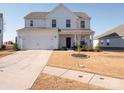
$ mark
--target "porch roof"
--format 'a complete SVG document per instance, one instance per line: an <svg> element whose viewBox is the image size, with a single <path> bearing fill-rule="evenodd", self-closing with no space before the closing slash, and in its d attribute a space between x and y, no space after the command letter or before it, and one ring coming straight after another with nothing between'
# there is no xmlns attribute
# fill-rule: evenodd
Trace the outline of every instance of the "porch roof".
<svg viewBox="0 0 124 93"><path fill-rule="evenodd" d="M93 31L89 29L63 29L60 31L59 32L60 35L71 34L75 34L80 35L78 34L83 35L89 35L94 34L94 31Z"/></svg>
<svg viewBox="0 0 124 93"><path fill-rule="evenodd" d="M57 31L59 30L55 28L51 28L39 27L27 27L20 29L16 30L17 32L20 31L52 31L50 30L54 31L52 30Z"/></svg>

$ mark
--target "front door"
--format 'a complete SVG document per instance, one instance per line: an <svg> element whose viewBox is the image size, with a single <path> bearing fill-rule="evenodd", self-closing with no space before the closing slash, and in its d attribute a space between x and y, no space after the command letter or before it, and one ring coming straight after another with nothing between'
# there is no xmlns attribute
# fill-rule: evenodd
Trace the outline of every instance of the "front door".
<svg viewBox="0 0 124 93"><path fill-rule="evenodd" d="M72 38L68 37L66 39L66 46L67 48L71 48L71 39Z"/></svg>

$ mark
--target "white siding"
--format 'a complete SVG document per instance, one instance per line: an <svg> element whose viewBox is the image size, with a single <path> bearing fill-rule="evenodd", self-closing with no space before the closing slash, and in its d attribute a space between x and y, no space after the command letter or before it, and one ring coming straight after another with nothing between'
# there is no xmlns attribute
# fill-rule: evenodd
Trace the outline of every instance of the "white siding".
<svg viewBox="0 0 124 93"><path fill-rule="evenodd" d="M95 39L93 41L93 48L95 49L99 42L99 40Z"/></svg>
<svg viewBox="0 0 124 93"><path fill-rule="evenodd" d="M50 15L49 13L47 19L25 19L25 27L30 27L30 20L33 20L34 26L35 27L43 27L52 28L52 19L56 19L57 25L56 24L57 28L64 29L80 29L80 22L81 20L85 21L85 29L90 29L90 20L85 20L82 18L78 18L75 14L64 7L57 7L59 8L55 9L51 12L50 11ZM70 19L71 23L71 27L66 27L66 20L69 19Z"/></svg>
<svg viewBox="0 0 124 93"><path fill-rule="evenodd" d="M90 20L85 20L81 18L81 20L80 18L77 22L77 29L78 27L80 30L81 26L80 28L80 23L81 21L85 21L85 29L90 29Z"/></svg>
<svg viewBox="0 0 124 93"><path fill-rule="evenodd" d="M91 45L90 36L86 36L84 37L85 39L86 44L87 42L87 45Z"/></svg>
<svg viewBox="0 0 124 93"><path fill-rule="evenodd" d="M30 27L30 21L33 20L33 27L45 27L45 20L43 19L26 19L25 22L25 27Z"/></svg>
<svg viewBox="0 0 124 93"><path fill-rule="evenodd" d="M65 15L60 18L60 15L62 15L62 14L58 15L60 14L57 14L53 17L54 16L50 16L48 19L44 20L46 19L25 19L25 27L30 27L30 21L33 20L33 27L45 27L52 28L52 19L56 19L57 23L57 28L64 29L80 29L80 21L82 21L80 20L85 21L85 29L90 29L90 20L84 20L82 19L78 20L78 22L75 18L74 20L73 17L69 17L68 15L68 17ZM66 19L70 19L71 21L71 27L69 28L66 27Z"/></svg>
<svg viewBox="0 0 124 93"><path fill-rule="evenodd" d="M58 9L54 11L49 15L47 20L46 21L47 25L45 26L50 27L51 27L52 22L51 24L52 20L52 19L56 19L57 23L57 28L64 29L76 29L77 24L76 23L76 17L71 13L69 12L71 11L69 11L63 7L59 7ZM71 27L69 28L66 27L66 19L70 19L71 21Z"/></svg>
<svg viewBox="0 0 124 93"><path fill-rule="evenodd" d="M90 20L85 20L85 29L90 29Z"/></svg>

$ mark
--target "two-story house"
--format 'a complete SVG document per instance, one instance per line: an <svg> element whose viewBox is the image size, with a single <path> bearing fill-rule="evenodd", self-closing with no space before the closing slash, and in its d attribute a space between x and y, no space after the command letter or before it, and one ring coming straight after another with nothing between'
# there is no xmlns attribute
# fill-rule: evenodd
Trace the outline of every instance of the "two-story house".
<svg viewBox="0 0 124 93"><path fill-rule="evenodd" d="M66 7L62 4L59 4L58 6L51 11L49 12L32 12L26 16L24 17L25 21L25 27L21 29L17 30L17 43L19 48L22 49L58 49L64 47L71 48L71 47L79 45L79 43L84 44L88 44L86 45L92 46L92 38L94 33L90 28L90 22L91 18L86 14L82 12L73 12L71 11Z"/></svg>
<svg viewBox="0 0 124 93"><path fill-rule="evenodd" d="M0 13L0 49L2 47L3 43L3 15L4 14Z"/></svg>

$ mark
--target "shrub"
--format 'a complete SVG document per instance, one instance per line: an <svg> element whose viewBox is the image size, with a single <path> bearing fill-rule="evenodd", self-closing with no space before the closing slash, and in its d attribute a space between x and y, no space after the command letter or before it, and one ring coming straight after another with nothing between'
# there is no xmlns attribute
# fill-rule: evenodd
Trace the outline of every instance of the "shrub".
<svg viewBox="0 0 124 93"><path fill-rule="evenodd" d="M87 50L90 51L94 50L93 49L92 46L87 46Z"/></svg>
<svg viewBox="0 0 124 93"><path fill-rule="evenodd" d="M101 49L98 43L95 48L95 51L99 52L100 50L101 52Z"/></svg>
<svg viewBox="0 0 124 93"><path fill-rule="evenodd" d="M2 44L1 49L5 50L7 48L5 47L7 46L3 45Z"/></svg>
<svg viewBox="0 0 124 93"><path fill-rule="evenodd" d="M60 49L63 50L67 50L67 47L64 46Z"/></svg>
<svg viewBox="0 0 124 93"><path fill-rule="evenodd" d="M86 51L86 45L84 45L81 47L81 51Z"/></svg>
<svg viewBox="0 0 124 93"><path fill-rule="evenodd" d="M73 46L72 48L73 50L77 50L77 46Z"/></svg>
<svg viewBox="0 0 124 93"><path fill-rule="evenodd" d="M13 45L13 50L17 51L18 49L17 44L15 42Z"/></svg>
<svg viewBox="0 0 124 93"><path fill-rule="evenodd" d="M92 51L92 49L93 51L92 46L87 45L83 45L81 49L81 51Z"/></svg>

